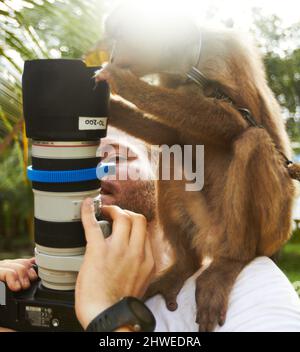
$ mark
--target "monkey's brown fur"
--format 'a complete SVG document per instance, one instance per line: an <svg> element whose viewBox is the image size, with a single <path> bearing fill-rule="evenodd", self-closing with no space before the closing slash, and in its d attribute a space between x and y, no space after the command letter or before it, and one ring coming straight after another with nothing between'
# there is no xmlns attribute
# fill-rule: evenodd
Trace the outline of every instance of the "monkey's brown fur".
<svg viewBox="0 0 300 352"><path fill-rule="evenodd" d="M278 105L266 82L262 62L256 50L249 41L245 42L231 30L220 31L202 30L202 51L198 68L209 78L218 82L226 94L232 98L237 105L249 109L259 124L263 125L265 129L249 127L235 107L223 100L218 100L208 96L209 92L203 91L193 83L185 81L183 71L177 75L161 74L160 86L149 85L131 72L142 73L160 72L158 64L134 71L137 58L131 53L132 60L131 71L121 68L131 63L130 57L125 65L120 49L115 55L113 64L108 65L100 75L101 79L106 78L115 92L136 105L137 109L115 99L111 99L110 123L152 144L205 144L205 172L204 187L201 192L186 192L184 186L186 181L158 181L158 211L165 235L172 245L177 258L173 265L163 275L150 285L145 298L160 292L165 298L169 309L176 309L176 297L186 279L201 266L202 258L209 256L213 258L212 264L196 280L197 321L200 331L212 331L217 323L224 324L229 294L236 278L245 265L257 256L272 256L289 237L291 226L291 211L294 194L294 185L284 164L283 158L276 147L290 157L290 146ZM108 23L112 36L114 24L122 25L120 18L116 22L113 15ZM183 49L181 55L190 55L190 51ZM188 66L186 60L180 68ZM175 66L178 56L171 65Z"/></svg>

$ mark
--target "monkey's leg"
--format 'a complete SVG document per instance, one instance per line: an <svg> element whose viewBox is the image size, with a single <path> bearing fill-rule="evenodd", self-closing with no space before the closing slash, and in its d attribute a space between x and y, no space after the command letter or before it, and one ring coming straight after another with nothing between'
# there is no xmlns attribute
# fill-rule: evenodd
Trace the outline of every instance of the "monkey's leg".
<svg viewBox="0 0 300 352"><path fill-rule="evenodd" d="M167 144L171 144L175 143L177 136L177 132L171 128L168 127L155 120L154 118L135 108L119 100L112 97L110 101L109 118L109 124L118 128L137 138L139 138L145 141L150 144L156 145Z"/></svg>
<svg viewBox="0 0 300 352"><path fill-rule="evenodd" d="M200 274L196 281L196 290L195 294L197 307L196 321L199 326L199 331L206 332L213 331L218 323L221 327L225 321L228 304L229 295L233 285L239 273L247 263L224 258L218 258L212 262L212 263L204 272Z"/></svg>
<svg viewBox="0 0 300 352"><path fill-rule="evenodd" d="M176 262L156 279L150 284L142 300L146 300L157 294L161 294L165 301L168 310L172 311L176 310L178 306L177 301L177 297L186 280L200 268L199 260L195 253L193 253L191 248L188 254L184 252L176 251ZM177 230L178 233L178 227Z"/></svg>
<svg viewBox="0 0 300 352"><path fill-rule="evenodd" d="M175 261L171 267L167 268L149 287L143 299L149 298L156 294L160 293L164 297L168 310L174 310L178 307L176 300L177 296L185 282L201 266L201 262L195 251L191 245L191 233L194 232L194 225L186 213L182 199L182 192L177 188L181 189L181 185L170 181L158 181L158 211L163 228L165 237L170 244L174 252Z"/></svg>
<svg viewBox="0 0 300 352"><path fill-rule="evenodd" d="M199 263L199 259L196 254L191 248L186 248L186 251L178 251L175 246L175 255L176 259L175 263L164 272L150 284L143 298L145 300L157 294L161 294L165 301L168 310L173 311L177 309L177 297L186 280L199 269L200 265ZM176 230L178 235L184 236L184 233L178 234L179 230L177 226Z"/></svg>
<svg viewBox="0 0 300 352"><path fill-rule="evenodd" d="M199 91L195 90L194 94L188 94L178 90L161 87L153 86L141 80L128 70L121 69L113 65L107 65L105 69L109 74L107 79L113 91L134 104L140 109L157 117L159 122L171 128L175 127L179 131L196 135L199 139L207 142L227 145L230 141L244 130L248 125L237 110L224 101L206 97Z"/></svg>

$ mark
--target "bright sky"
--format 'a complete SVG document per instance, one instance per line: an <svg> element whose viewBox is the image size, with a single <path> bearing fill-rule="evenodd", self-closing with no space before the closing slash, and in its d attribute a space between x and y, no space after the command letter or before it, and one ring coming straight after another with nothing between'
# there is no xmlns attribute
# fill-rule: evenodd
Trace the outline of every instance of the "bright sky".
<svg viewBox="0 0 300 352"><path fill-rule="evenodd" d="M295 22L300 22L300 0L219 0L160 0L159 2L160 6L171 7L178 5L200 21L203 19L208 8L212 7L216 9L216 20L232 18L234 21L236 27L240 27L245 29L249 28L251 21L251 9L254 7L262 8L263 14L268 15L275 14L282 18L284 25L288 26ZM5 0L16 8L20 8L27 1L19 0ZM117 2L114 0L98 0L105 2L108 8ZM153 2L153 0L134 0L139 3L142 1ZM53 2L55 0L47 0Z"/></svg>
<svg viewBox="0 0 300 352"><path fill-rule="evenodd" d="M231 18L234 20L236 26L246 28L251 24L251 9L255 7L261 8L263 14L268 15L277 14L283 21L284 25L288 26L295 22L300 22L300 4L299 0L239 0L241 1L233 0L210 0L206 1L198 0L190 0L194 5L199 7L200 10L202 5L206 8L211 5L217 9L219 14L222 19Z"/></svg>
<svg viewBox="0 0 300 352"><path fill-rule="evenodd" d="M284 26L288 26L295 22L300 22L300 0L227 0L159 0L159 7L163 6L165 9L176 6L182 9L183 12L187 12L200 22L205 17L208 9L211 8L215 9L214 16L216 21L232 18L234 21L236 27L240 27L247 30L251 24L252 18L252 8L257 7L262 9L262 13L267 16L270 15L275 14L282 18ZM117 2L116 1L108 0L104 0L107 6L109 7ZM145 2L155 3L155 0L132 0L138 3ZM126 2L128 0L122 0Z"/></svg>

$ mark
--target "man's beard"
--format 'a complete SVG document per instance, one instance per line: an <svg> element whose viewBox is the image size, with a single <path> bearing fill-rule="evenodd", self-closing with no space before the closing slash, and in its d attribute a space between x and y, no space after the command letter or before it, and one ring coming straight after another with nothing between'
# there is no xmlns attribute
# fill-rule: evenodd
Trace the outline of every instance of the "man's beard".
<svg viewBox="0 0 300 352"><path fill-rule="evenodd" d="M141 180L137 181L119 181L117 185L113 183L108 183L103 180L103 188L106 192L103 194L104 204L107 205L116 205L121 208L125 209L141 214L145 216L148 222L153 220L155 218L155 214L156 202L155 203L156 196L155 185L154 181L148 181Z"/></svg>

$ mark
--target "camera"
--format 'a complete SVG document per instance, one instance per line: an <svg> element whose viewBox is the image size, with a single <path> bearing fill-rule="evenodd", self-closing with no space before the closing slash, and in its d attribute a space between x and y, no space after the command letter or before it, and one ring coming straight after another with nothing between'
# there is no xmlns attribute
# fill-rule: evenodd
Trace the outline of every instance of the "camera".
<svg viewBox="0 0 300 352"><path fill-rule="evenodd" d="M99 210L101 177L115 172L113 164L102 164L97 154L100 139L106 136L109 89L106 82L95 83L93 77L98 67L88 67L80 60L46 59L25 61L22 80L23 106L27 137L32 140L31 158L33 163L28 169L28 177L31 181L34 195L34 224L36 268L39 278L30 288L16 293L10 291L4 283L0 283L0 326L22 331L78 331L82 330L74 312L74 290L77 276L85 250L85 236L80 214L81 203L87 196L94 199L97 219L100 220ZM110 224L106 221L99 221L104 236L109 236L111 232Z"/></svg>

